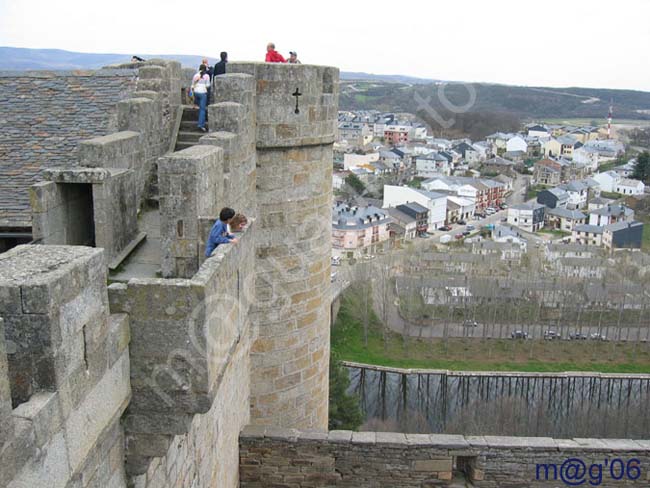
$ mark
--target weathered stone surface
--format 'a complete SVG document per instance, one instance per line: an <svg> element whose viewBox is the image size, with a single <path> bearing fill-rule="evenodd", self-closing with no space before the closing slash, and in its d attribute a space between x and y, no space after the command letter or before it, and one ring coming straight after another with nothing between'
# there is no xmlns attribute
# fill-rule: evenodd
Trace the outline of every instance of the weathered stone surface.
<svg viewBox="0 0 650 488"><path fill-rule="evenodd" d="M454 454L440 442L433 443L421 442L419 436L399 434L405 442L399 442L398 438L384 433L332 431L328 438L305 439L299 431L296 441L291 441L286 437L276 439L241 435L240 440L240 487L245 488L288 486L300 488L311 488L315 486L343 486L347 487L402 486L406 487L463 486L471 481L472 486L484 488L554 486L560 481L560 477L552 478L553 468L549 468L551 475L547 480L542 470L541 476L536 474L536 465L546 466L555 465L559 466L569 457L581 458L588 465L618 456L632 455L628 449L637 445L634 456L643 467L650 459L650 451L640 450L642 441L615 440L599 442L595 440L572 440L577 446L590 447L596 450L575 449L571 454L558 452L557 446L568 441L543 438L487 437L478 442L476 438L469 439L462 436L450 436L450 444L459 445L459 437L468 445L474 443L476 447L461 454ZM641 480L615 480L604 475L598 486L645 486ZM616 446L621 447L619 451L609 451ZM364 442L375 437L377 442ZM453 478L458 485L450 484ZM590 480L587 472L584 480Z"/></svg>
<svg viewBox="0 0 650 488"><path fill-rule="evenodd" d="M13 432L13 426L11 398L9 375L7 360L7 352L5 344L4 320L0 317L0 439L8 439ZM4 443L1 441L0 446Z"/></svg>

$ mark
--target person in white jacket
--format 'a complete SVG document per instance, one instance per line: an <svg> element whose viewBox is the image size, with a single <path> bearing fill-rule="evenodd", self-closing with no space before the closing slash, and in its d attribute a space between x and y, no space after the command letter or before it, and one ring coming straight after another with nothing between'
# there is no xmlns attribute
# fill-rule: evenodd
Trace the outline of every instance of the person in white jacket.
<svg viewBox="0 0 650 488"><path fill-rule="evenodd" d="M207 70L207 65L201 64L198 71L194 76L192 80L192 89L194 96L195 103L199 108L198 127L202 132L207 132L206 123L206 117L208 97L208 89L210 85L210 77Z"/></svg>

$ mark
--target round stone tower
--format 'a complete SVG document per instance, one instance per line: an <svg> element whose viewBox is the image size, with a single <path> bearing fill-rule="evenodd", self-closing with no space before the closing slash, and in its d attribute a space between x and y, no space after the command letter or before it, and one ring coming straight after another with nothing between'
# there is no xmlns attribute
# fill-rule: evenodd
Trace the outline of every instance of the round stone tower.
<svg viewBox="0 0 650 488"><path fill-rule="evenodd" d="M333 148L338 110L338 69L320 66L256 63L229 63L229 73L245 73L254 76L256 84L255 113L257 163L256 174L257 201L256 290L253 319L255 335L251 355L251 419L253 423L286 427L326 429L328 422L331 224Z"/></svg>

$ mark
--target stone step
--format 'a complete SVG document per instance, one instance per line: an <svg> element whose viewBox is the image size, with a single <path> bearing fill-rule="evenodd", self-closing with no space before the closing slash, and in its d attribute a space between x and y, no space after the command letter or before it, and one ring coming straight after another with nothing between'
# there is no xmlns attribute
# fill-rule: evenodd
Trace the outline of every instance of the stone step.
<svg viewBox="0 0 650 488"><path fill-rule="evenodd" d="M191 147L192 147L198 144L198 142L187 142L177 141L175 148L175 152Z"/></svg>
<svg viewBox="0 0 650 488"><path fill-rule="evenodd" d="M185 120L181 121L180 127L179 130L183 132L199 132L198 128L197 127L198 118L195 120Z"/></svg>
<svg viewBox="0 0 650 488"><path fill-rule="evenodd" d="M190 132L188 131L179 131L177 139L177 143L180 142L198 142L201 137L207 133L202 131L198 130Z"/></svg>
<svg viewBox="0 0 650 488"><path fill-rule="evenodd" d="M183 110L182 119L180 120L185 121L198 121L198 119L199 109L197 108L185 106Z"/></svg>

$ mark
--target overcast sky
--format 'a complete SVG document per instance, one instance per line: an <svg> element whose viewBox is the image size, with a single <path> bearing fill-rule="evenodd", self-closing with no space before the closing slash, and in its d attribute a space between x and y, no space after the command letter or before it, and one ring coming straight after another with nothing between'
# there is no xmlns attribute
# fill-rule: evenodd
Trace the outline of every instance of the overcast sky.
<svg viewBox="0 0 650 488"><path fill-rule="evenodd" d="M448 80L484 81L523 85L604 87L650 90L650 0L555 0L521 1L499 0L434 0L405 2L378 0L337 0L315 1L278 0L265 2L235 1L103 0L0 0L0 45L17 47L54 48L85 52L104 52L147 55L152 54L194 54L215 57L222 50L228 50L231 60L263 60L266 43L272 40L282 54L295 49L303 62L339 66L342 70L405 75Z"/></svg>

